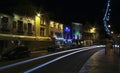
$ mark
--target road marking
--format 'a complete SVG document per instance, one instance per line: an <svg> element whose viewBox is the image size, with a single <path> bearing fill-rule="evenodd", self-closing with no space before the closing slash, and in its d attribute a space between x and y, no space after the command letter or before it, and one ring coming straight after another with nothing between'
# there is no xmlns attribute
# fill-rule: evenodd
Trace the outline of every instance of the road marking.
<svg viewBox="0 0 120 73"><path fill-rule="evenodd" d="M87 49L81 49L81 50L70 53L59 57L47 62L42 64L38 66L28 70L22 73L29 73L41 68L47 65L59 60L66 57L77 53L80 52L92 49L94 48L89 48Z"/></svg>
<svg viewBox="0 0 120 73"><path fill-rule="evenodd" d="M78 48L74 49L68 50L63 51L50 54L38 57L30 59L23 61L22 61L15 63L3 66L0 67L0 71L1 70L13 67L19 65L30 62L36 60L41 59L52 56L59 54L60 54L73 51L84 49L89 48L94 48L98 46L91 46L89 47Z"/></svg>
<svg viewBox="0 0 120 73"><path fill-rule="evenodd" d="M84 49L82 48L76 48L78 49L74 49L63 51L59 52L46 55L34 58L23 61L22 61L15 63L4 66L0 67L0 71L1 70L13 67L19 65L30 62L36 60L48 57L53 56L55 55L64 53L73 51L81 49Z"/></svg>

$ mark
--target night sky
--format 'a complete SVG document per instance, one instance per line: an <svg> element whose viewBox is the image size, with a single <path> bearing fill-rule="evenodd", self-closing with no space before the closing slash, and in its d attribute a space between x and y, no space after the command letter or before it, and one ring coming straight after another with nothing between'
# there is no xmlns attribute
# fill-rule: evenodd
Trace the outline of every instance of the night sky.
<svg viewBox="0 0 120 73"><path fill-rule="evenodd" d="M83 23L81 22L89 21L94 22L92 21L97 21L103 18L104 14L104 8L107 8L105 7L106 1L102 0L91 0L93 1L89 0L58 0L60 1L56 0L53 1L49 0L39 0L41 1L37 0L35 1L33 0L30 1L34 1L32 2L38 5L36 6L44 6L42 7L46 9L46 11L49 11L55 14L61 21L63 20L65 22L73 22L71 21L76 22L78 22Z"/></svg>
<svg viewBox="0 0 120 73"><path fill-rule="evenodd" d="M87 22L87 21L92 23L96 22L102 24L102 20L104 16L105 11L107 3L107 0L31 0L33 4L34 2L34 4L39 7L43 7L46 11L51 12L54 14L55 14L56 18L61 21L67 23L65 24L69 23L68 24L72 22L76 22L83 23ZM120 0L111 0L111 14L110 21L111 25L115 28L113 29L117 29L117 30L120 34L120 28L119 30L120 24L119 24L120 8Z"/></svg>
<svg viewBox="0 0 120 73"><path fill-rule="evenodd" d="M45 11L49 14L54 16L56 19L56 20L68 25L72 22L77 22L85 24L83 23L88 22L94 23L95 22L102 24L102 20L104 16L105 11L107 3L107 0L27 0L29 1L37 7L40 8L41 11ZM112 1L111 4L111 15L110 19L111 25L115 27L115 30L116 28L119 33L120 31L119 27L120 25L119 23L120 19L119 21L120 17L119 19L120 13L120 0L110 0ZM7 1L7 3L15 4L15 1L13 0L5 0ZM21 0L24 1L26 0ZM4 0L2 0L4 1L6 1ZM19 0L15 0L17 1Z"/></svg>

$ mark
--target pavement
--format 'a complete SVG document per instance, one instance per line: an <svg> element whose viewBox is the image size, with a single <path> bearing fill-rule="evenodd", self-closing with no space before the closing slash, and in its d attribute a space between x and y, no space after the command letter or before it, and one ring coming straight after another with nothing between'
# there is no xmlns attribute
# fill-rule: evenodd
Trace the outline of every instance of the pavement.
<svg viewBox="0 0 120 73"><path fill-rule="evenodd" d="M112 48L106 50L104 49L97 52L88 59L88 60L83 66L79 72L80 73L120 73L120 59L119 55L116 54L119 54L115 52L114 49L110 49Z"/></svg>

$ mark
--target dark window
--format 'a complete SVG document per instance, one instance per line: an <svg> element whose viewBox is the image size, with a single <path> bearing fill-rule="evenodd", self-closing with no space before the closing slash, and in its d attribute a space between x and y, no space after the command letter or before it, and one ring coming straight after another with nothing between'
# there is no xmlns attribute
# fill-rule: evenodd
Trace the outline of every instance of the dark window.
<svg viewBox="0 0 120 73"><path fill-rule="evenodd" d="M62 33L58 32L55 32L55 35L59 38L63 37L62 36Z"/></svg>
<svg viewBox="0 0 120 73"><path fill-rule="evenodd" d="M33 31L35 31L35 25L33 25Z"/></svg>
<svg viewBox="0 0 120 73"><path fill-rule="evenodd" d="M30 23L28 23L28 33L32 33L32 24Z"/></svg>
<svg viewBox="0 0 120 73"><path fill-rule="evenodd" d="M19 21L18 19L18 33L23 33L23 21Z"/></svg>
<svg viewBox="0 0 120 73"><path fill-rule="evenodd" d="M53 36L53 31L51 31L50 34L50 36Z"/></svg>
<svg viewBox="0 0 120 73"><path fill-rule="evenodd" d="M1 17L1 22L2 26L1 30L4 31L8 31L8 17L3 17L2 19Z"/></svg>
<svg viewBox="0 0 120 73"><path fill-rule="evenodd" d="M16 27L17 22L15 21L13 21L13 28L17 28Z"/></svg>
<svg viewBox="0 0 120 73"><path fill-rule="evenodd" d="M27 25L28 24L24 23L24 30L27 30Z"/></svg>
<svg viewBox="0 0 120 73"><path fill-rule="evenodd" d="M44 36L45 28L40 28L40 36Z"/></svg>

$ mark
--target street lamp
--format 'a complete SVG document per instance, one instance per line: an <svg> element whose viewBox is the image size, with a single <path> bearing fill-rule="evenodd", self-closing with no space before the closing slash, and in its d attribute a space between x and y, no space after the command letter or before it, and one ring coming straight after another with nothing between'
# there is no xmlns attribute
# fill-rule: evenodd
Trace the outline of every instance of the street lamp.
<svg viewBox="0 0 120 73"><path fill-rule="evenodd" d="M108 25L109 28L112 26Z"/></svg>
<svg viewBox="0 0 120 73"><path fill-rule="evenodd" d="M37 13L37 16L40 17L40 13Z"/></svg>
<svg viewBox="0 0 120 73"><path fill-rule="evenodd" d="M96 32L96 28L94 27L93 26L90 30L90 33L95 33Z"/></svg>
<svg viewBox="0 0 120 73"><path fill-rule="evenodd" d="M111 35L112 34L115 32L111 31Z"/></svg>

